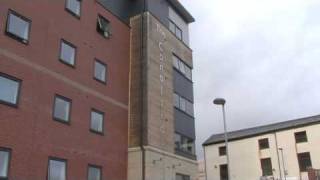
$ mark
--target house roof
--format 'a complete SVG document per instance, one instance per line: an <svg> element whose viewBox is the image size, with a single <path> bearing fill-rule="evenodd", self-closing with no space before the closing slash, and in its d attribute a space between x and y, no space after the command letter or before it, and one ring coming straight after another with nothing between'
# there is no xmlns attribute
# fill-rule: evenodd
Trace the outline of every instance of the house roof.
<svg viewBox="0 0 320 180"><path fill-rule="evenodd" d="M320 123L320 115L319 115L308 117L292 120L261 126L245 129L229 132L228 133L228 139L229 141L233 141L252 137L261 135L280 131L297 128L306 126ZM203 143L203 146L206 146L220 143L224 142L224 134L222 133L220 134L214 134Z"/></svg>
<svg viewBox="0 0 320 180"><path fill-rule="evenodd" d="M173 7L183 18L187 23L191 23L195 21L194 17L189 13L181 3L177 0L167 0Z"/></svg>

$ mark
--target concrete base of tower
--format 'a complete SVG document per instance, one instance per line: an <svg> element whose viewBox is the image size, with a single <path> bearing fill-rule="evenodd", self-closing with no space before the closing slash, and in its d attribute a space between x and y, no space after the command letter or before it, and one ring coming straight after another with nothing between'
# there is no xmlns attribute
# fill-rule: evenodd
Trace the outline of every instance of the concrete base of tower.
<svg viewBox="0 0 320 180"><path fill-rule="evenodd" d="M143 159L143 154L140 147L133 148L129 148L128 161L128 180L176 180L176 175L180 175L189 176L191 180L196 180L197 174L197 161L193 160L174 154L163 151L154 147L149 146L145 146L144 149L145 153L145 157ZM143 173L144 175L145 178L143 178Z"/></svg>

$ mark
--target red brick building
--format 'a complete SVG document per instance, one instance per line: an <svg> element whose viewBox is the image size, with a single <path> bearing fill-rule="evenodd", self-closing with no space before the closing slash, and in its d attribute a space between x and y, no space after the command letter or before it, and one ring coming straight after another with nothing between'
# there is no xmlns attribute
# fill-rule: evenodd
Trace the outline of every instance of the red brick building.
<svg viewBox="0 0 320 180"><path fill-rule="evenodd" d="M0 179L19 180L103 180L125 180L127 175L128 127L128 99L130 28L107 9L95 1L87 0L0 0L0 7L0 153Z"/></svg>

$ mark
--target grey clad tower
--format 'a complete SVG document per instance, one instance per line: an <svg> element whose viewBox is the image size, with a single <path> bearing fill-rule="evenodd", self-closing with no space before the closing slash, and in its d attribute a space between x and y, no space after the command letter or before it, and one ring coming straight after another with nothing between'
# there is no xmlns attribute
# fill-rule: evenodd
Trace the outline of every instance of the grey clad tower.
<svg viewBox="0 0 320 180"><path fill-rule="evenodd" d="M186 9L176 0L100 0L103 5L111 7L112 11L130 25L131 29L130 89L129 96L130 100L129 119L129 149L128 180L195 180L197 172L197 165L195 153L195 123L193 105L193 89L192 72L193 66L192 55L192 51L189 46L189 33L188 24L194 22L194 19Z"/></svg>

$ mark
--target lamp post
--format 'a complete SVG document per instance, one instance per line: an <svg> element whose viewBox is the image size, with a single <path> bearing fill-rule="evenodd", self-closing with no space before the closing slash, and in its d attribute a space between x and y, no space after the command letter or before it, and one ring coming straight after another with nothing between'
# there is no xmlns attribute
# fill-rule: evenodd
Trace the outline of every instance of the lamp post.
<svg viewBox="0 0 320 180"><path fill-rule="evenodd" d="M281 151L282 160L283 166L284 176L284 180L286 180L286 171L284 157L283 148L279 148L279 151Z"/></svg>
<svg viewBox="0 0 320 180"><path fill-rule="evenodd" d="M224 128L224 135L226 150L227 165L228 173L228 180L231 180L230 167L229 155L228 140L227 126L226 119L225 106L226 100L222 98L218 98L214 99L213 103L216 105L221 105L222 107L223 118Z"/></svg>

